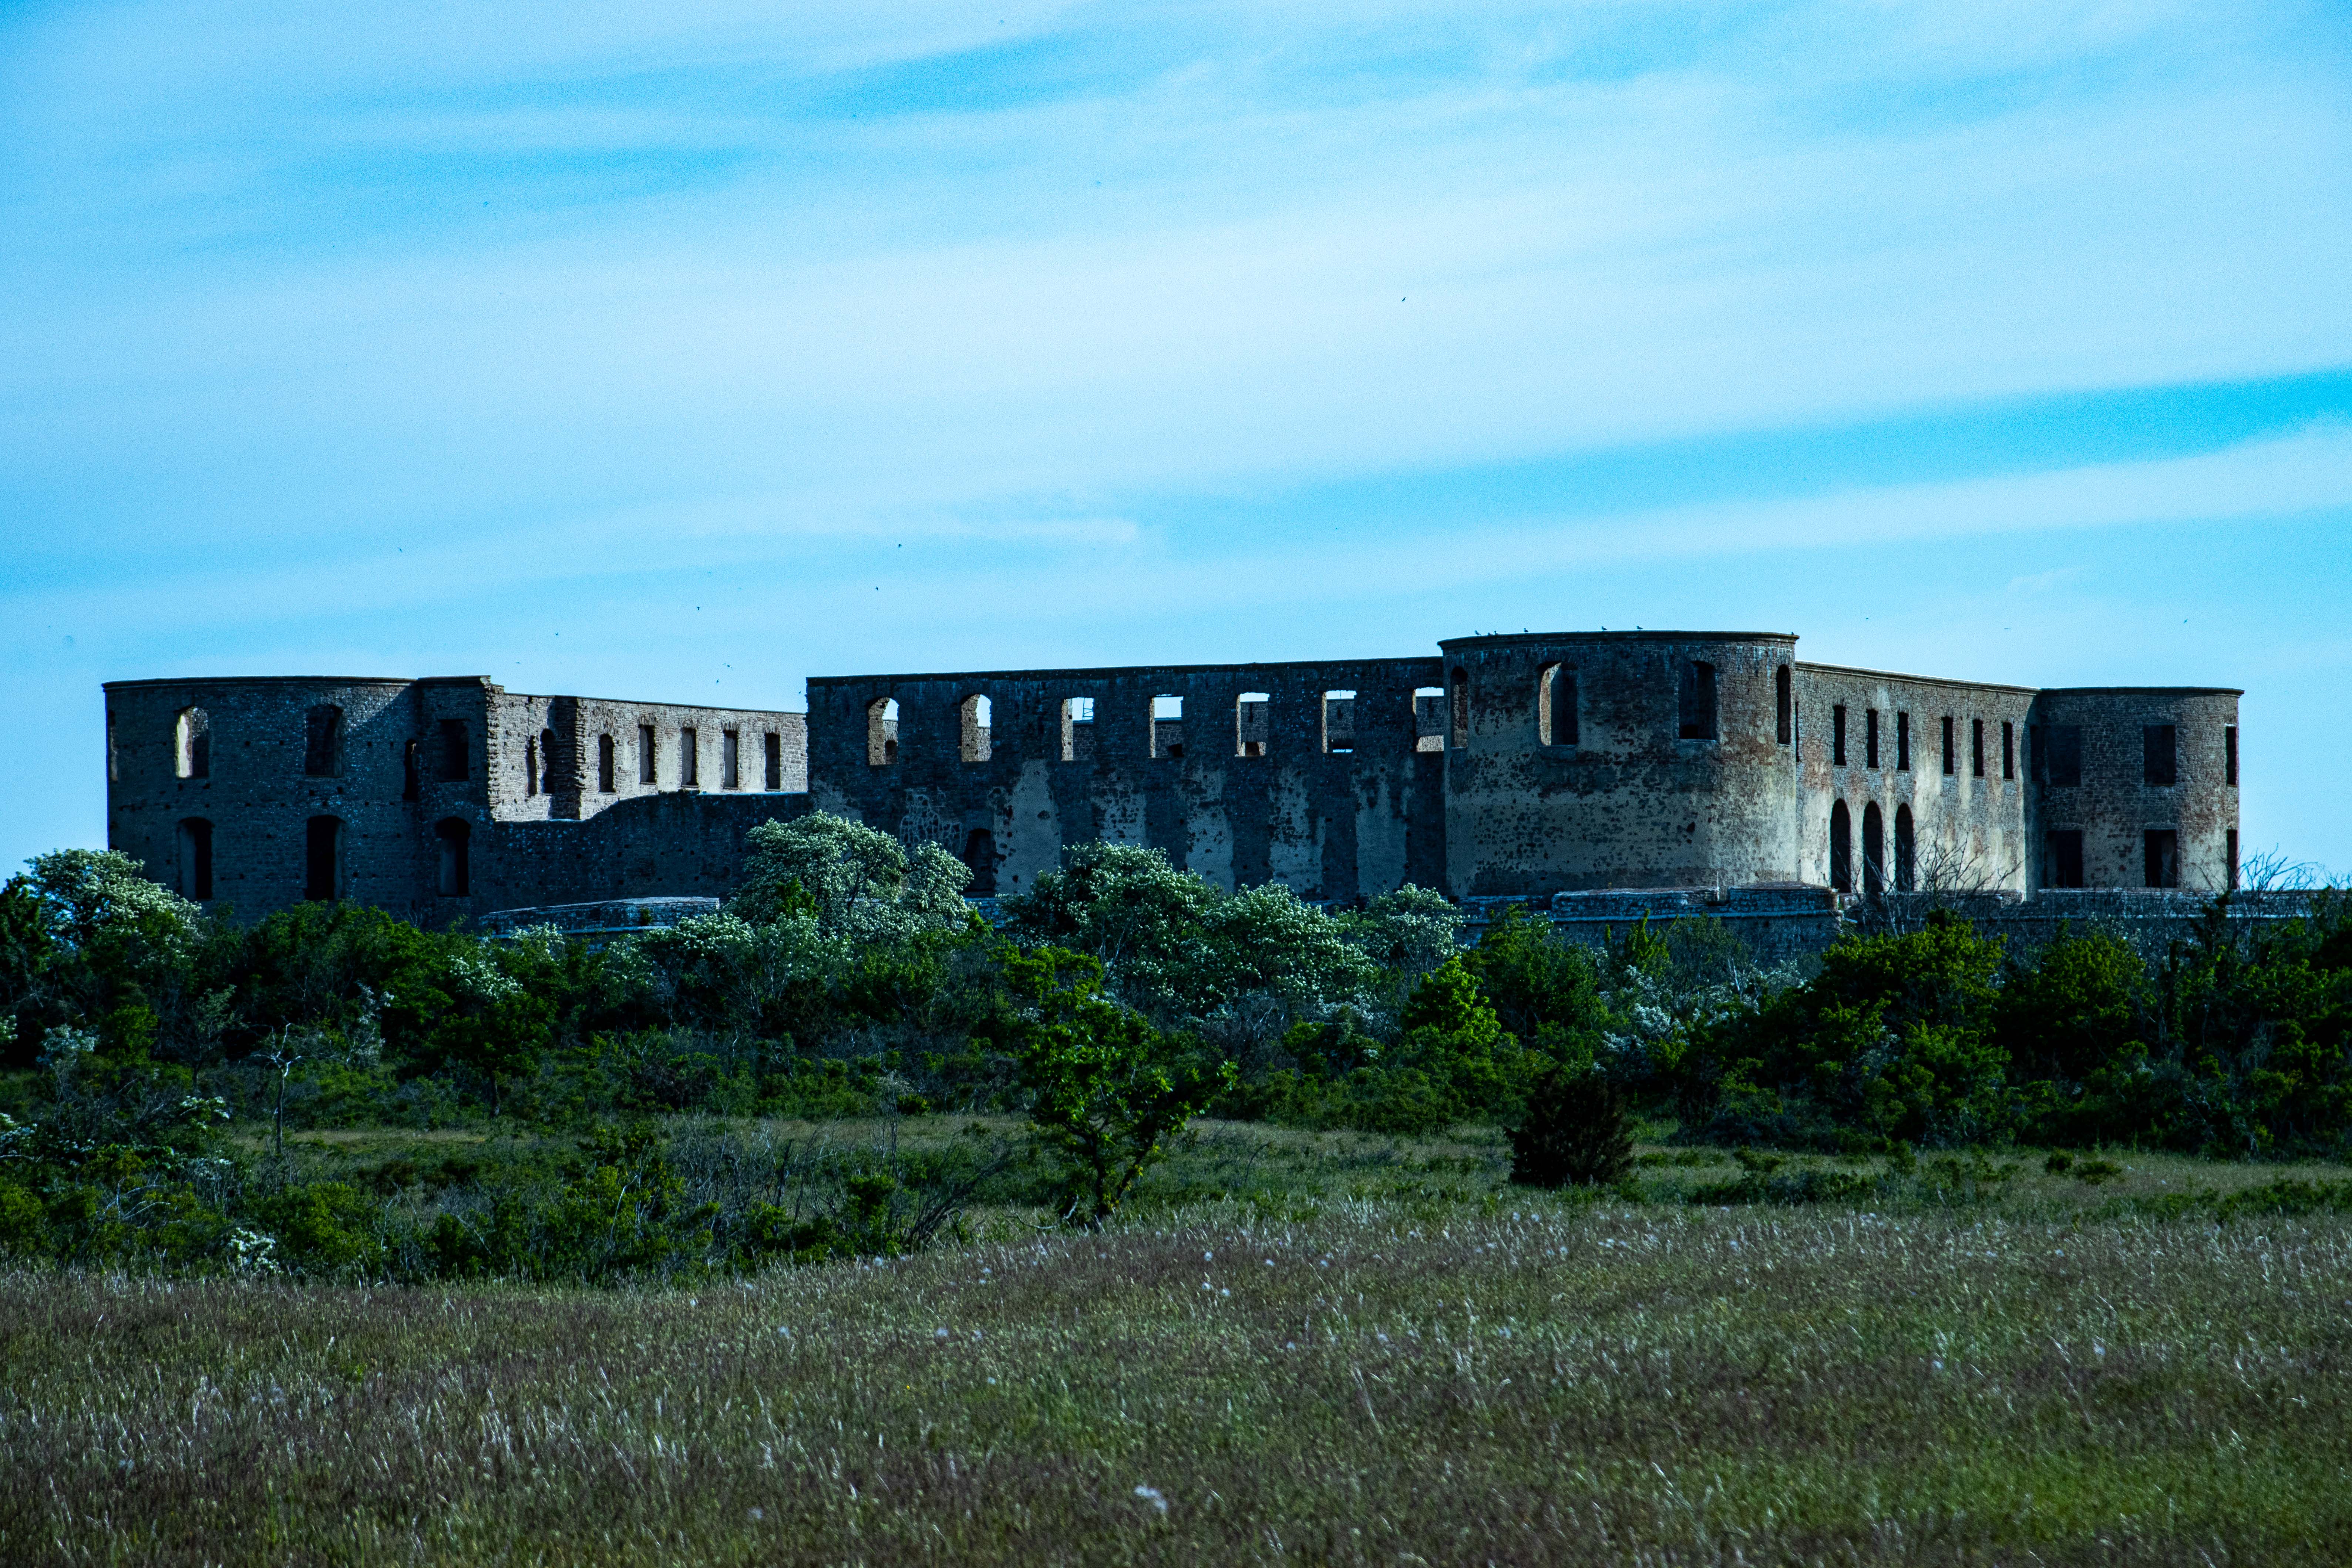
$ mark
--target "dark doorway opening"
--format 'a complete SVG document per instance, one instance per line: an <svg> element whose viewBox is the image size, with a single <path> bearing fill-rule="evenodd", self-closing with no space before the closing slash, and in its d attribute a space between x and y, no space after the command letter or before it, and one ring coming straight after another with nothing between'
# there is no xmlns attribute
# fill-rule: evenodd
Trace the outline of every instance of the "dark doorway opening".
<svg viewBox="0 0 2352 1568"><path fill-rule="evenodd" d="M306 832L306 868L304 898L314 901L329 901L338 898L340 890L340 839L342 824L338 818L323 816L309 818Z"/></svg>
<svg viewBox="0 0 2352 1568"><path fill-rule="evenodd" d="M977 827L967 835L962 858L973 875L967 892L975 897L993 896L997 889L997 858L992 831Z"/></svg>

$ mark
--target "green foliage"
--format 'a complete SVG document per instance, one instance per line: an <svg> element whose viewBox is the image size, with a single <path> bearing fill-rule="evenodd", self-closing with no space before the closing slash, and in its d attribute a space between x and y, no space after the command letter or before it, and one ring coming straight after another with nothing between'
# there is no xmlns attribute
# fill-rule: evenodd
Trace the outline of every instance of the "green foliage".
<svg viewBox="0 0 2352 1568"><path fill-rule="evenodd" d="M1555 1068L1547 1071L1532 1087L1521 1121L1507 1132L1514 1153L1510 1179L1518 1184L1543 1187L1610 1185L1622 1180L1632 1170L1634 1154L1633 1108L1624 1091L1601 1073L1590 1068Z"/></svg>

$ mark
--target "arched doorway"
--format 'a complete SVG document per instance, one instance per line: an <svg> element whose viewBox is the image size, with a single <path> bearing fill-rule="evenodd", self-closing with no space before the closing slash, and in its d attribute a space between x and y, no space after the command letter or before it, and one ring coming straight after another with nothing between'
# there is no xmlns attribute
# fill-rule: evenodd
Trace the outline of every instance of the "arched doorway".
<svg viewBox="0 0 2352 1568"><path fill-rule="evenodd" d="M1913 814L1907 804L1898 806L1895 817L1895 887L1898 891L1908 892L1916 889L1916 879L1915 827Z"/></svg>
<svg viewBox="0 0 2352 1568"><path fill-rule="evenodd" d="M1830 879L1832 889L1840 892L1853 892L1852 833L1850 813L1843 800L1833 803L1830 826Z"/></svg>
<svg viewBox="0 0 2352 1568"><path fill-rule="evenodd" d="M1867 894L1876 896L1885 891L1885 876L1884 819L1879 805L1874 802L1865 805L1863 828L1864 872L1864 889Z"/></svg>

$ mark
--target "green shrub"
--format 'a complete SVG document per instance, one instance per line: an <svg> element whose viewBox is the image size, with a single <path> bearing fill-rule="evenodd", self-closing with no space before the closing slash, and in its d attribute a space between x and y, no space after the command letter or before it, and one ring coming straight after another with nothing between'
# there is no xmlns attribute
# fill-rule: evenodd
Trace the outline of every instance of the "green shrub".
<svg viewBox="0 0 2352 1568"><path fill-rule="evenodd" d="M1554 1068L1538 1079L1528 1096L1523 1121L1507 1132L1514 1152L1511 1182L1544 1187L1614 1184L1629 1174L1633 1160L1633 1109L1625 1094L1601 1072Z"/></svg>

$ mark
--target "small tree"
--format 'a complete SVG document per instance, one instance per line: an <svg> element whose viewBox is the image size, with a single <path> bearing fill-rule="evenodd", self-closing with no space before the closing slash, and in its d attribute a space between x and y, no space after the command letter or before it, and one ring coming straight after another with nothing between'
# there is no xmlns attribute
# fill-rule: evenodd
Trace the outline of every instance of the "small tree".
<svg viewBox="0 0 2352 1568"><path fill-rule="evenodd" d="M1541 1076L1529 1094L1524 1121L1507 1133L1515 1152L1510 1181L1534 1186L1606 1185L1622 1179L1632 1167L1633 1153L1632 1105L1622 1089L1599 1070L1556 1068Z"/></svg>

